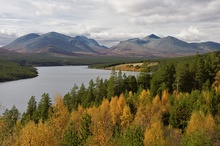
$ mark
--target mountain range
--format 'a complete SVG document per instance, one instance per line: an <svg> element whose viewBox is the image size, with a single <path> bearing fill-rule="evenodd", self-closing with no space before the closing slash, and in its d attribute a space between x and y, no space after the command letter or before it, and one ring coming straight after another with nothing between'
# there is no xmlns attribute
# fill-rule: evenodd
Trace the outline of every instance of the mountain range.
<svg viewBox="0 0 220 146"><path fill-rule="evenodd" d="M72 37L62 34L55 32L50 32L45 34L40 35L35 33L28 34L23 36L19 38L7 45L0 48L0 50L4 50L11 51L18 53L26 53L24 54L33 53L44 53L52 55L78 56L82 55L89 56L112 56L135 57L171 57L191 55L198 53L205 53L215 51L220 51L220 44L215 42L190 43L183 41L171 36L163 37L161 38L153 34L141 39L139 38L135 38L129 39L125 41L122 41L118 44L112 47L108 48L97 43L94 39L90 39L84 36L78 36ZM6 51L0 51L1 53Z"/></svg>
<svg viewBox="0 0 220 146"><path fill-rule="evenodd" d="M81 54L94 55L99 54L99 52L103 49L104 49L108 48L104 46L100 46L95 40L86 38L87 37L81 36L72 37L55 32L51 32L41 35L33 33L25 35L17 39L11 43L7 45L2 47L2 49L3 49L15 52L24 53L46 53L53 54L72 55Z"/></svg>

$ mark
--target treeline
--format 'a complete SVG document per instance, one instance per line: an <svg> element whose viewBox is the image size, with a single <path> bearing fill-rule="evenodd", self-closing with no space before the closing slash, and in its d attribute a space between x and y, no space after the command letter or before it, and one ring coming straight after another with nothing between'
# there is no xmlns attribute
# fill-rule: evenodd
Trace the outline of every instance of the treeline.
<svg viewBox="0 0 220 146"><path fill-rule="evenodd" d="M102 66L104 66L108 64L114 64L132 62L139 62L145 60L144 58L138 57L115 57L91 56L77 56L77 55L73 57L74 56L58 56L38 53L36 54L22 54L14 53L16 54L11 53L7 54L3 53L0 53L0 60L9 60L25 66L54 66L73 65L90 65L94 67L94 68L98 68Z"/></svg>
<svg viewBox="0 0 220 146"><path fill-rule="evenodd" d="M20 115L15 106L10 110L6 110L0 120L0 145L61 145L65 146L74 145L123 145L127 146L132 145L176 145L220 145L220 82L219 53L213 53L203 56L197 56L191 60L179 61L161 63L157 71L150 75L146 61L143 65L140 73L137 77L124 75L119 71L112 70L111 77L107 80L97 78L96 81L91 80L87 89L83 84L79 87L75 85L71 91L63 97L57 96L55 103L53 105L48 94L43 94L39 103L36 102L35 97L31 97L28 103L26 112ZM186 64L186 67L181 68L182 64ZM201 76L199 71L203 71ZM183 81L182 77L185 77Z"/></svg>
<svg viewBox="0 0 220 146"><path fill-rule="evenodd" d="M199 54L194 57L175 59L171 59L167 61L161 63L157 70L153 75L151 80L151 84L150 88L153 96L157 94L161 95L161 94L164 89L167 89L169 93L171 93L175 90L177 90L177 92L190 92L194 90L199 90L206 89L211 87L210 85L214 82L214 78L216 74L220 69L220 52L214 52L216 53L211 53L204 55L199 55Z"/></svg>
<svg viewBox="0 0 220 146"><path fill-rule="evenodd" d="M29 78L36 77L38 73L37 72L35 68L30 67L22 66L16 63L7 61L1 61L0 59L0 82L16 80L20 79L24 79Z"/></svg>

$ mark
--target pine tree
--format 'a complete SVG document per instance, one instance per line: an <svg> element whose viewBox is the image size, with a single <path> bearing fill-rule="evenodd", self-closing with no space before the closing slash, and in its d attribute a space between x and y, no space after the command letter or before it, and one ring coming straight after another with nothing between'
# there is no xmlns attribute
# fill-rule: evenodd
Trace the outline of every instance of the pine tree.
<svg viewBox="0 0 220 146"><path fill-rule="evenodd" d="M107 97L109 101L116 93L116 83L117 75L115 71L115 68L112 68L110 79L108 80L107 93Z"/></svg>
<svg viewBox="0 0 220 146"><path fill-rule="evenodd" d="M70 92L65 95L63 99L63 100L65 104L68 108L68 109L70 113L73 109L76 109L80 101L79 101L78 97L78 93L77 89L78 91L78 87L75 83L74 85Z"/></svg>
<svg viewBox="0 0 220 146"><path fill-rule="evenodd" d="M144 138L144 133L141 128L139 125L139 127L135 126L129 126L121 135L121 137L119 139L120 146L144 146L144 142L143 144Z"/></svg>
<svg viewBox="0 0 220 146"><path fill-rule="evenodd" d="M48 118L48 112L51 106L51 100L49 96L49 94L44 93L42 96L42 97L38 105L38 107L37 111L38 119L39 120L41 119L43 122L47 120Z"/></svg>
<svg viewBox="0 0 220 146"><path fill-rule="evenodd" d="M70 92L64 96L64 100L63 98L65 104L68 108L69 111L72 111L73 109L77 109L79 103L80 105L81 103L81 98L80 100L81 96L79 99L79 94L78 87L75 83L73 87L71 90L71 92ZM83 84L81 86L82 88L85 87ZM83 93L85 92L84 90Z"/></svg>
<svg viewBox="0 0 220 146"><path fill-rule="evenodd" d="M70 124L67 130L68 131L65 131L63 139L62 146L78 146L80 143L80 141L78 133L75 127L73 122L70 122Z"/></svg>
<svg viewBox="0 0 220 146"><path fill-rule="evenodd" d="M30 121L28 120L32 120L36 122L37 122L37 114L36 109L37 111L37 103L34 96L32 96L29 101L28 104L26 112L22 115L22 120L21 120L24 125L26 123Z"/></svg>
<svg viewBox="0 0 220 146"><path fill-rule="evenodd" d="M86 95L82 100L82 106L85 108L89 107L94 104L95 98L95 84L93 80L90 80L88 89L87 90Z"/></svg>
<svg viewBox="0 0 220 146"><path fill-rule="evenodd" d="M12 145L12 144L14 140L15 136L14 132L16 131L16 124L19 118L20 114L18 110L15 106L16 105L14 105L11 110L6 109L5 112L4 111L2 118L0 115L0 125L4 127L1 127L0 130L3 130L1 131L5 133L1 133L0 136L1 136L0 139L0 144L3 145Z"/></svg>
<svg viewBox="0 0 220 146"><path fill-rule="evenodd" d="M151 81L151 89L150 87L151 94L153 97L157 95L157 94L160 95L162 94L162 91L166 90L169 92L167 93L172 93L173 89L173 84L175 81L175 76L174 78L175 73L176 73L174 64L172 63L163 63L165 64L161 64L159 68L153 75Z"/></svg>
<svg viewBox="0 0 220 146"><path fill-rule="evenodd" d="M206 80L205 81L206 77L205 68L203 59L199 56L198 55L196 67L195 77L196 85L195 83L196 89L202 90L202 87Z"/></svg>
<svg viewBox="0 0 220 146"><path fill-rule="evenodd" d="M97 77L95 85L94 93L95 97L95 105L97 105L97 106L101 104L102 100L106 97L107 97L107 90L106 86L103 81L103 79L101 79L98 77Z"/></svg>
<svg viewBox="0 0 220 146"><path fill-rule="evenodd" d="M85 113L82 117L81 125L80 136L81 134L80 140L82 145L86 143L88 137L92 136L92 132L90 130L90 126L92 122L91 120L91 116L87 113Z"/></svg>
<svg viewBox="0 0 220 146"><path fill-rule="evenodd" d="M127 87L128 86L126 90L128 91L137 92L138 85L137 82L136 77L134 76L129 75L127 79L127 85L128 83Z"/></svg>
<svg viewBox="0 0 220 146"><path fill-rule="evenodd" d="M189 64L184 62L183 63L179 63L176 68L175 80L174 87L177 91L178 92L191 92L192 88L193 90L194 77L193 73L189 70Z"/></svg>
<svg viewBox="0 0 220 146"><path fill-rule="evenodd" d="M220 69L216 74L215 79L214 77L215 81L212 86L217 88L220 87Z"/></svg>
<svg viewBox="0 0 220 146"><path fill-rule="evenodd" d="M138 76L137 80L138 86L140 86L144 89L149 89L150 87L150 80L151 78L149 72L148 63L147 62L143 62L140 73Z"/></svg>
<svg viewBox="0 0 220 146"><path fill-rule="evenodd" d="M12 130L16 123L19 118L20 114L18 110L14 104L11 110L6 109L4 113L3 114L3 118L6 122L7 124L8 129L9 127L10 132L12 132Z"/></svg>

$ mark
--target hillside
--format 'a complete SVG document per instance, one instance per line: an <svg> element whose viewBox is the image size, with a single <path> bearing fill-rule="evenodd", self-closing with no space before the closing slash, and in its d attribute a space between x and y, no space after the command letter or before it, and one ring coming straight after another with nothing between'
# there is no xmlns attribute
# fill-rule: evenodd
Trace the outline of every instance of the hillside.
<svg viewBox="0 0 220 146"><path fill-rule="evenodd" d="M15 80L21 79L32 78L37 76L37 72L35 68L28 67L22 66L16 63L7 61L1 61L0 59L0 82L10 81Z"/></svg>

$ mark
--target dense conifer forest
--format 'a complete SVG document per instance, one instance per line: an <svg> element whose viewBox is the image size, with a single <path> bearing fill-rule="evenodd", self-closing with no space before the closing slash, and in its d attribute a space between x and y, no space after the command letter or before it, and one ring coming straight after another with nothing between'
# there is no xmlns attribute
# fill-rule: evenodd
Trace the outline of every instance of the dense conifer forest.
<svg viewBox="0 0 220 146"><path fill-rule="evenodd" d="M23 79L35 77L37 76L37 72L35 68L30 67L22 66L16 63L7 61L1 61L0 59L0 82L16 80L21 79Z"/></svg>
<svg viewBox="0 0 220 146"><path fill-rule="evenodd" d="M143 63L139 76L127 76L120 71L116 72L113 68L110 78L106 80L98 78L95 81L91 80L87 89L83 84L79 87L75 85L64 97L57 95L55 102L52 103L50 96L44 92L39 103L37 103L34 96L31 97L28 103L26 112L20 114L18 110L15 106L5 111L0 119L0 145L15 145L22 146L30 145L34 146L45 145L63 146L86 145L133 146L142 146L140 145L151 146L157 145L164 146L190 145L194 146L209 145L220 146L220 52L203 55L199 55L185 59L172 59L161 62L156 71L150 74L147 61Z"/></svg>

